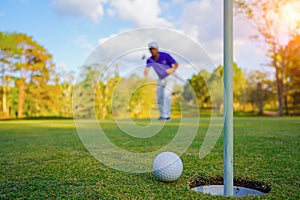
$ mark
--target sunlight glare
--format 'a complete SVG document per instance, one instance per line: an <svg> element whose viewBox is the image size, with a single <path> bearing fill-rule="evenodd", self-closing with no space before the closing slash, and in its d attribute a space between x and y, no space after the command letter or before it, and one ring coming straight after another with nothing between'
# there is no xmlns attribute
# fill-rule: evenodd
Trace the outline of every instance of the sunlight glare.
<svg viewBox="0 0 300 200"><path fill-rule="evenodd" d="M283 21L286 25L287 26L292 29L296 28L297 24L299 27L300 23L300 1L295 1L292 3L288 3L284 6L281 9L281 14Z"/></svg>

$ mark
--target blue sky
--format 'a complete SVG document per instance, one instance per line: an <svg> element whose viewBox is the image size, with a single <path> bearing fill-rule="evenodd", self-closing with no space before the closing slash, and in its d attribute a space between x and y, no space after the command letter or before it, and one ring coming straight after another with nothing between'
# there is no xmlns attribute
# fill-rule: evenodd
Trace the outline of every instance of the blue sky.
<svg viewBox="0 0 300 200"><path fill-rule="evenodd" d="M169 28L180 32L202 45L216 65L222 64L222 0L200 0L194 1L170 0L69 0L2 0L0 7L0 30L6 32L20 32L25 33L31 36L48 50L53 56L54 62L61 68L68 71L78 69L79 66L83 64L88 55L98 46L101 41L128 30L136 28L148 27ZM247 22L239 18L235 18L234 49L234 58L240 67L248 71L254 69L269 70L269 67L262 67L261 64L267 62L267 58L264 56L265 52L260 48L258 43L251 41L249 38L254 32Z"/></svg>

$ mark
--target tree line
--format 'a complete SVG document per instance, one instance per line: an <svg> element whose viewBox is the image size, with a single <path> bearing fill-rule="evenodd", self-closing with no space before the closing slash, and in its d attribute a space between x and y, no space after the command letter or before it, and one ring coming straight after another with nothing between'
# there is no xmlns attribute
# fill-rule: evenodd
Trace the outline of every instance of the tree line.
<svg viewBox="0 0 300 200"><path fill-rule="evenodd" d="M52 59L52 55L41 45L36 42L32 37L22 33L8 33L0 32L0 92L0 106L0 118L9 118L14 117L18 118L40 116L71 116L71 103L72 89L69 82L60 80L60 74L56 71L56 67Z"/></svg>
<svg viewBox="0 0 300 200"><path fill-rule="evenodd" d="M145 117L149 115L148 109L152 109L155 99L155 85L151 84L134 91L129 98L125 93L126 90L130 91L141 84L151 81L134 75L125 79L119 76L117 72L106 76L105 80L95 81L96 77L103 76L102 70L106 66L84 66L85 72L80 82L74 83L75 78L73 72L61 72L53 62L52 56L43 46L39 44L30 36L20 33L10 33L0 32L0 118L12 118L52 116L72 117L72 98L75 88L79 88L83 91L75 96L86 101L85 105L76 105L74 109L81 109L80 113L87 116L91 114L91 106L94 106L97 117L102 119L125 116L140 117ZM260 71L244 72L234 63L234 107L236 111L251 112L263 114L264 109L276 111L280 116L299 114L300 94L300 20L291 22L285 22L281 16L289 13L282 13L282 8L289 3L295 2L297 0L234 0L235 14L245 17L257 33L251 37L263 45L269 62L264 64L275 70L273 75ZM217 95L216 105L212 105L209 87L216 85L216 77L222 75L224 69L220 66L212 72L202 71L198 74L193 75L174 100L174 107L179 108L177 99L184 99L187 104L191 104L196 101L204 108L217 107L221 110L222 106L221 95ZM115 98L113 105L111 100L114 96L115 88L123 88ZM85 94L91 86L96 87L95 91ZM281 41L283 35L287 41L284 45ZM127 103L122 101L123 97L129 99ZM87 95L91 98L83 98L83 94Z"/></svg>
<svg viewBox="0 0 300 200"><path fill-rule="evenodd" d="M251 36L254 40L259 41L265 46L263 46L270 61L265 64L275 70L274 78L276 82L276 90L278 106L278 112L281 117L284 114L289 114L291 105L295 109L299 103L300 93L299 89L300 81L300 20L293 15L292 10L283 10L287 5L291 5L288 7L296 10L293 12L299 12L299 8L293 8L293 4L299 0L267 0L263 1L259 0L235 0L235 6L236 14L245 17L257 33ZM282 43L282 39L289 41L286 43Z"/></svg>
<svg viewBox="0 0 300 200"><path fill-rule="evenodd" d="M80 101L80 105L75 105L74 109L83 117L90 117L94 111L98 119L107 119L116 117L123 118L147 118L155 106L155 80L133 74L128 77L120 77L117 66L113 74L105 74L105 66L98 64L84 67L79 80L75 81L74 72L61 72L53 62L52 56L45 48L28 35L20 33L0 33L0 118L42 117L46 116L73 117L72 102L72 97ZM261 71L255 71L245 72L234 62L234 109L238 112L263 114L264 109L274 111L284 110L283 114L299 114L300 108L300 35L289 42L285 49L279 49L276 66L284 61L285 67L281 76L284 90L282 106L278 97L279 92L278 85L278 71L273 78ZM223 67L219 66L212 73L204 70L192 76L184 86L175 86L178 88L173 105L174 109L179 108L178 99L183 99L188 106L195 100L201 108L218 107L221 111L223 107L222 94L218 94L216 104L212 106L209 86L217 83L216 79L223 75Z"/></svg>

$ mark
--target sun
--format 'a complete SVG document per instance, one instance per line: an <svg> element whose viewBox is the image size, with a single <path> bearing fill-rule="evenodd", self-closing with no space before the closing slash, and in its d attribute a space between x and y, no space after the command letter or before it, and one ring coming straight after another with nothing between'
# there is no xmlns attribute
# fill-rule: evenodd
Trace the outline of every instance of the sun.
<svg viewBox="0 0 300 200"><path fill-rule="evenodd" d="M300 25L300 1L293 1L288 3L287 3L283 6L280 9L280 13L282 22L287 26L292 29L295 28Z"/></svg>

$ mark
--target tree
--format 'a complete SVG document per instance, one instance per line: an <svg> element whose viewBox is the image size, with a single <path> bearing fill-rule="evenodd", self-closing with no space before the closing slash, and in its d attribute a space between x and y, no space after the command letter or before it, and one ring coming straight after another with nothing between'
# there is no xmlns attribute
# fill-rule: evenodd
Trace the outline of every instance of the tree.
<svg viewBox="0 0 300 200"><path fill-rule="evenodd" d="M246 79L241 68L238 67L236 63L233 63L233 87L234 95L233 102L234 100L235 109L239 109L245 102L245 100L243 99L246 86ZM212 85L216 85L213 87L221 87L217 85L220 81L219 79L222 78L222 84L223 82L224 67L220 65L214 70L210 78L209 84L210 83ZM219 106L223 103L223 94L219 93L221 94L217 94L218 98Z"/></svg>
<svg viewBox="0 0 300 200"><path fill-rule="evenodd" d="M18 108L16 112L19 118L23 116L24 110L29 116L31 112L37 115L42 114L41 106L47 106L48 101L46 99L50 100L51 93L46 93L48 85L51 75L54 71L51 54L48 53L46 49L33 40L33 38L25 34L19 33L0 33L0 58L1 68L0 73L1 79L2 93L1 97L3 114L6 116L10 109L15 107L8 102L15 102L16 99L9 99L11 92L14 96L16 91L18 91ZM30 98L26 98L27 94ZM24 109L25 103L26 105L25 110Z"/></svg>
<svg viewBox="0 0 300 200"><path fill-rule="evenodd" d="M286 53L288 62L288 65L286 73L286 81L287 79L286 86L286 90L290 92L286 94L286 99L288 99L288 95L290 97L292 106L293 106L294 114L297 114L296 108L300 103L300 33L299 35L289 42L285 49L284 49ZM286 104L288 104L288 100L286 100Z"/></svg>
<svg viewBox="0 0 300 200"><path fill-rule="evenodd" d="M73 99L73 113L75 117L86 118L95 117L92 115L96 113L94 111L95 109L96 100L95 96L99 97L98 96L96 91L98 91L99 89L97 86L98 80L100 76L101 72L99 67L101 66L94 64L96 65L91 65L83 66L79 76L77 77L76 82L74 86ZM100 108L98 111L101 110Z"/></svg>
<svg viewBox="0 0 300 200"><path fill-rule="evenodd" d="M60 110L60 116L67 117L71 117L72 115L72 98L74 86L73 83L75 79L75 78L73 74L75 73L71 71L72 72L64 72L57 74L56 83L57 86L59 86L59 95L57 95L59 99L58 98L58 102L60 102L60 107L57 109Z"/></svg>
<svg viewBox="0 0 300 200"><path fill-rule="evenodd" d="M25 34L16 34L17 48L19 49L18 54L18 60L15 65L15 71L19 73L17 85L19 89L18 112L18 116L19 118L23 116L23 108L25 100L26 90L26 82L34 82L38 83L45 82L49 81L51 69L53 66L52 57L44 47L40 45L35 41L34 41L32 37L28 36Z"/></svg>
<svg viewBox="0 0 300 200"><path fill-rule="evenodd" d="M130 98L128 103L130 115L133 118L148 118L150 115L151 109L155 104L155 98L156 85L148 78L147 77L141 78L134 74L130 76L129 81L131 83L130 86L127 91L130 95ZM134 81L134 76L136 76L137 80L138 81Z"/></svg>
<svg viewBox="0 0 300 200"><path fill-rule="evenodd" d="M251 104L258 108L258 113L259 115L263 115L264 111L264 107L266 103L271 102L275 99L276 99L276 97L274 93L274 88L275 86L274 81L269 80L267 77L266 73L256 70L255 71L251 71L247 76L247 85L246 94L247 98L246 102Z"/></svg>
<svg viewBox="0 0 300 200"><path fill-rule="evenodd" d="M155 103L155 95L156 82L147 77L141 77L134 73L127 76L121 78L117 76L111 79L115 81L115 84L110 85L112 86L107 85L110 90L114 92L108 97L111 98L110 102L111 102L109 107L111 107L114 118L148 118L151 111Z"/></svg>
<svg viewBox="0 0 300 200"><path fill-rule="evenodd" d="M197 74L193 75L191 79L187 80L189 81L189 84L186 84L184 87L183 95L184 99L188 101L191 104L194 99L194 92L197 98L198 102L198 104L202 107L209 107L211 106L209 90L206 81L207 79L208 81L211 75L210 73L203 69L204 70L201 70L199 74Z"/></svg>
<svg viewBox="0 0 300 200"><path fill-rule="evenodd" d="M2 117L8 117L9 113L9 106L10 108L9 102L9 98L8 100L10 89L10 85L13 79L12 78L12 68L14 60L14 57L17 52L17 47L15 39L13 34L9 34L0 32L0 64L1 62L0 69L0 73L2 89L1 91L2 93Z"/></svg>
<svg viewBox="0 0 300 200"><path fill-rule="evenodd" d="M193 75L188 84L185 85L183 93L183 96L185 99L190 101L193 100L193 95L192 90L195 92L198 103L201 107L211 107L221 109L223 102L223 93L222 89L223 79L224 68L220 64L211 74L205 70L201 70L199 74ZM233 63L233 69L234 73L233 78L234 102L237 107L245 103L244 94L247 82L245 77L241 68L238 67L236 63ZM214 98L215 101L211 102L211 94ZM214 94L210 93L214 91ZM191 87L190 89L189 84Z"/></svg>
<svg viewBox="0 0 300 200"><path fill-rule="evenodd" d="M84 118L88 118L95 117L94 115L100 119L108 119L113 117L112 108L112 98L115 90L115 86L119 83L121 79L117 73L111 74L108 67L101 64L96 64L91 65L83 66L79 76L76 80L76 84L74 85L73 98L73 109L75 117Z"/></svg>
<svg viewBox="0 0 300 200"><path fill-rule="evenodd" d="M283 114L283 101L285 93L286 71L287 63L287 59L286 52L281 50L285 48L285 44L282 43L282 39L283 37L289 41L293 38L299 33L300 29L300 21L294 17L290 15L291 12L295 13L298 11L294 11L290 9L296 9L296 2L298 1L292 0L235 0L236 9L237 13L245 16L249 19L250 23L254 28L258 34L253 36L254 39L262 41L266 44L267 54L270 59L269 65L275 69L275 76L277 87L277 96L279 107L279 115L282 116ZM295 6L291 5L295 2ZM289 18L285 17L289 15Z"/></svg>

